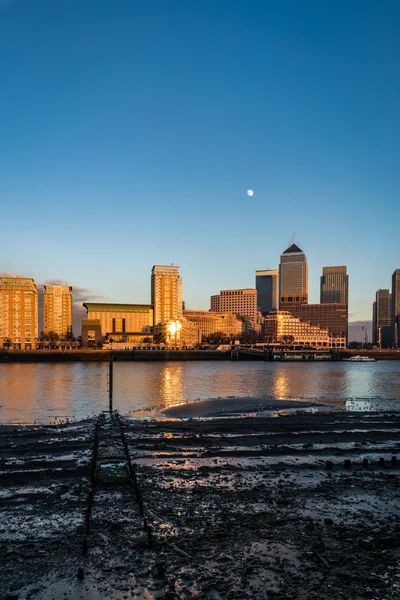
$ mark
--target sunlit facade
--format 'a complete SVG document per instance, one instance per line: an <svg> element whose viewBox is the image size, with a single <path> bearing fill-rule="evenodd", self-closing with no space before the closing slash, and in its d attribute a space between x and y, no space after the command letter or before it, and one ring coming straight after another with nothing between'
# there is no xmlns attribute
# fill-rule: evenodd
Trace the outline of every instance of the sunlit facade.
<svg viewBox="0 0 400 600"><path fill-rule="evenodd" d="M254 330L256 330L259 322L257 304L257 290L250 288L243 289L221 290L219 296L215 295L210 297L211 311L213 312L230 313L238 314L248 319L252 324Z"/></svg>
<svg viewBox="0 0 400 600"><path fill-rule="evenodd" d="M227 337L240 337L243 329L243 321L236 316L236 314L230 313L224 313L212 311L190 310L185 310L183 313L185 318L198 326L202 339L207 338L211 335L217 332L221 332Z"/></svg>
<svg viewBox="0 0 400 600"><path fill-rule="evenodd" d="M182 280L179 273L179 266L173 265L154 265L152 269L151 282L151 302L154 308L154 326L156 327L163 322L175 321L182 319Z"/></svg>
<svg viewBox="0 0 400 600"><path fill-rule="evenodd" d="M72 287L65 285L44 285L43 296L43 329L45 334L51 332L57 333L60 338L64 338L69 335L72 335Z"/></svg>
<svg viewBox="0 0 400 600"><path fill-rule="evenodd" d="M267 343L275 343L308 347L344 348L346 345L346 337L332 337L329 333L328 329L311 324L291 315L288 311L273 311L264 318L264 338Z"/></svg>
<svg viewBox="0 0 400 600"><path fill-rule="evenodd" d="M183 317L179 320L175 320L165 321L158 325L158 332L160 336L160 342L165 344L169 348L181 349L187 347L195 347L201 342L201 335L197 323L191 321Z"/></svg>
<svg viewBox="0 0 400 600"><path fill-rule="evenodd" d="M38 296L35 282L33 278L13 277L0 277L0 347L8 347L25 350L36 348L36 340L38 336Z"/></svg>
<svg viewBox="0 0 400 600"><path fill-rule="evenodd" d="M88 302L83 304L87 311L87 319L92 320L99 320L101 328L101 335L104 337L110 334L120 334L119 337L130 334L150 334L153 326L153 309L151 305L133 304L124 304L92 303Z"/></svg>

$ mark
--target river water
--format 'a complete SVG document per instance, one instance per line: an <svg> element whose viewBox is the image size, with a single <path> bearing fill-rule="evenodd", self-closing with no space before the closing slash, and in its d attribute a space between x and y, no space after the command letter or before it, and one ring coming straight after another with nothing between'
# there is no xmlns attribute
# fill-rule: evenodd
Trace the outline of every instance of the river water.
<svg viewBox="0 0 400 600"><path fill-rule="evenodd" d="M338 362L292 363L202 361L198 362L152 362L144 363L126 362L114 363L114 405L121 413L134 415L149 414L154 410L198 399L233 396L242 397L268 397L276 399L306 399L333 402L352 410L400 410L400 361L380 361L373 363L346 363ZM62 419L82 419L108 408L108 363L70 363L50 364L0 364L0 423L16 423L51 422Z"/></svg>

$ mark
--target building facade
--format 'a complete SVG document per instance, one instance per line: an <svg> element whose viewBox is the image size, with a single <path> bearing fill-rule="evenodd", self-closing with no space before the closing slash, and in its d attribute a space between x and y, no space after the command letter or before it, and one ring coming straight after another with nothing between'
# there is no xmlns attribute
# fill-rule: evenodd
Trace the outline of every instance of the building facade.
<svg viewBox="0 0 400 600"><path fill-rule="evenodd" d="M279 269L279 310L289 311L294 315L296 314L299 306L308 302L308 268L306 254L295 244L293 244L281 254Z"/></svg>
<svg viewBox="0 0 400 600"><path fill-rule="evenodd" d="M327 328L320 327L301 320L287 311L272 311L264 318L264 338L266 343L274 343L286 345L294 345L302 347L325 348L344 348L346 344L345 338L333 338L329 333Z"/></svg>
<svg viewBox="0 0 400 600"><path fill-rule="evenodd" d="M392 301L391 294L389 289L381 289L376 292L376 297L373 306L373 320L372 343L379 346L381 348L389 348L392 344Z"/></svg>
<svg viewBox="0 0 400 600"><path fill-rule="evenodd" d="M163 322L175 321L182 319L182 280L179 273L179 266L171 265L154 265L152 269L151 282L151 300L154 310L154 326L156 327Z"/></svg>
<svg viewBox="0 0 400 600"><path fill-rule="evenodd" d="M212 295L210 298L210 308L211 312L221 312L221 298L220 294L216 294L218 295Z"/></svg>
<svg viewBox="0 0 400 600"><path fill-rule="evenodd" d="M264 316L273 310L278 310L279 306L279 270L257 270L255 274L257 297L257 303L258 309L261 313Z"/></svg>
<svg viewBox="0 0 400 600"><path fill-rule="evenodd" d="M400 348L400 269L396 269L392 276L392 295L391 293L392 301L391 319L392 333L392 345L397 348Z"/></svg>
<svg viewBox="0 0 400 600"><path fill-rule="evenodd" d="M52 332L57 333L60 338L65 338L72 335L72 287L65 285L44 285L43 296L43 329L45 334Z"/></svg>
<svg viewBox="0 0 400 600"><path fill-rule="evenodd" d="M239 314L247 317L252 321L257 322L257 290L249 288L247 289L221 290L219 297L219 301L216 301L216 296L211 296L212 311L218 312ZM216 306L220 306L218 310L216 310Z"/></svg>
<svg viewBox="0 0 400 600"><path fill-rule="evenodd" d="M320 285L320 300L321 304L335 303L348 305L348 300L349 278L347 274L347 266L329 266L323 268Z"/></svg>
<svg viewBox="0 0 400 600"><path fill-rule="evenodd" d="M206 311L184 310L184 317L189 321L196 323L199 329L201 337L201 340L206 338L219 331L227 337L236 337L240 338L243 330L243 321L236 316L236 314L226 312L226 313L211 311Z"/></svg>
<svg viewBox="0 0 400 600"><path fill-rule="evenodd" d="M36 348L36 340L38 336L38 295L34 279L30 278L16 277L0 277L0 347L8 347L25 350Z"/></svg>
<svg viewBox="0 0 400 600"><path fill-rule="evenodd" d="M100 324L101 336L114 338L119 341L130 341L151 335L153 326L153 308L151 305L133 304L122 304L92 303L88 302L83 304L87 311L87 321L94 323L98 321Z"/></svg>
<svg viewBox="0 0 400 600"><path fill-rule="evenodd" d="M327 303L323 304L302 304L297 315L302 320L323 328L327 328L331 337L344 338L347 343L348 333L348 308L347 304L331 303Z"/></svg>

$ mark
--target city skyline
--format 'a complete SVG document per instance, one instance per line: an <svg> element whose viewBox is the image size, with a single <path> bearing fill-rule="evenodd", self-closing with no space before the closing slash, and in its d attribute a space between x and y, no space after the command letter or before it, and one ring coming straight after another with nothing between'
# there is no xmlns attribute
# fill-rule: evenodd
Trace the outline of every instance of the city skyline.
<svg viewBox="0 0 400 600"><path fill-rule="evenodd" d="M74 290L73 297L73 330L75 335L79 335L82 322L86 315L83 303L93 301L120 303L127 303L122 300L114 300L98 294L93 294L88 288L71 286ZM373 318L371 314L370 319L351 321L351 313L349 310L349 334L348 341L364 341L366 329L369 341L373 340ZM47 280L44 284L40 283L33 276L38 290L39 308L39 332L44 329L43 316L43 289L48 285L55 285L60 286L65 285L65 281L59 278ZM188 306L186 301L185 292L183 292L183 300L188 310L210 310L210 296L208 296L207 307L192 306ZM150 304L152 300L137 302L137 297L126 300L129 303ZM12 274L0 271L0 276L10 276L25 277L25 275ZM142 298L144 290L138 290L138 286L135 286L135 295L139 293ZM246 288L230 288L233 289L256 289L253 278L253 285ZM312 302L309 297L309 304L319 304L319 300ZM321 271L322 274L326 268L335 268L326 265ZM173 267L173 262L169 268L172 270L180 267ZM345 270L348 267L338 267ZM350 294L350 307L351 305L351 292ZM286 252L283 250L280 256ZM151 285L150 287L150 297L151 295ZM376 289L373 296L375 298Z"/></svg>
<svg viewBox="0 0 400 600"><path fill-rule="evenodd" d="M309 269L309 303L319 303L319 281L324 265L346 265L351 279L349 321L370 326L372 301L377 290L390 287L390 277L398 266L399 172L398 159L400 84L397 60L400 50L396 1L381 4L337 2L325 5L315 0L306 3L236 2L204 0L201 4L176 2L116 3L65 2L13 0L0 4L0 42L3 53L3 85L0 97L2 234L0 240L1 270L34 279L42 285L60 276L82 293L81 301L103 298L107 301L149 303L148 265L178 263L185 282L184 299L188 308L207 309L209 296L223 289L254 287L254 270L278 269L279 254L294 241L307 253ZM388 217L381 228L383 206Z"/></svg>

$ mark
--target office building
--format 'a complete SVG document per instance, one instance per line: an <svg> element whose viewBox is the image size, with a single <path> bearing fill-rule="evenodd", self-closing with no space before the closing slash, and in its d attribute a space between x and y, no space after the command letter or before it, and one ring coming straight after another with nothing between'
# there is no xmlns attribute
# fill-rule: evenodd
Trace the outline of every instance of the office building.
<svg viewBox="0 0 400 600"><path fill-rule="evenodd" d="M372 343L379 346L381 348L387 348L391 347L392 323L392 303L391 294L389 289L381 289L376 292L376 298L373 307L373 320Z"/></svg>
<svg viewBox="0 0 400 600"><path fill-rule="evenodd" d="M247 289L221 290L219 296L211 296L211 310L216 312L233 313L248 317L252 321L257 322L257 290L249 288Z"/></svg>
<svg viewBox="0 0 400 600"><path fill-rule="evenodd" d="M348 286L349 279L346 266L329 266L323 268L320 285L320 300L321 304L335 303L348 305Z"/></svg>
<svg viewBox="0 0 400 600"><path fill-rule="evenodd" d="M296 314L300 305L308 303L308 267L305 253L295 244L293 244L281 254L279 269L279 309Z"/></svg>
<svg viewBox="0 0 400 600"><path fill-rule="evenodd" d="M34 278L14 277L0 277L0 347L11 347L24 350L32 349L36 349L36 340L38 336L38 296Z"/></svg>
<svg viewBox="0 0 400 600"><path fill-rule="evenodd" d="M308 322L302 321L287 311L272 311L264 318L264 338L266 343L318 348L344 348L346 344L345 338L335 338L330 335L327 328L312 325Z"/></svg>
<svg viewBox="0 0 400 600"><path fill-rule="evenodd" d="M279 306L279 270L257 270L255 275L257 295L257 306L262 315L266 315L273 310L278 310Z"/></svg>
<svg viewBox="0 0 400 600"><path fill-rule="evenodd" d="M151 300L154 310L154 326L157 326L164 322L175 321L182 319L182 280L179 273L179 266L172 265L168 266L164 265L154 265L152 269L151 282Z"/></svg>
<svg viewBox="0 0 400 600"><path fill-rule="evenodd" d="M58 335L60 339L65 338L72 335L72 287L65 285L44 285L43 296L43 327L44 333L54 332Z"/></svg>
<svg viewBox="0 0 400 600"><path fill-rule="evenodd" d="M331 303L327 304L304 304L299 307L298 314L294 315L305 321L317 326L328 329L330 336L334 337L347 339L348 335L348 309L347 304Z"/></svg>
<svg viewBox="0 0 400 600"><path fill-rule="evenodd" d="M392 301L391 317L392 333L392 345L397 348L400 348L400 269L396 269L392 276L392 295L391 293Z"/></svg>
<svg viewBox="0 0 400 600"><path fill-rule="evenodd" d="M90 339L90 335L94 335L97 343L99 341L99 337L112 339L117 342L133 342L140 343L145 339L152 336L153 320L153 308L151 305L133 304L120 304L94 303L88 302L83 304L87 311L87 317L82 324L82 344L85 345L85 340ZM90 329L91 334L87 333Z"/></svg>
<svg viewBox="0 0 400 600"><path fill-rule="evenodd" d="M243 320L237 317L236 314L227 312L225 313L212 311L190 310L185 310L183 314L186 319L197 324L201 336L201 340L207 338L213 334L220 332L226 337L234 337L240 338L243 330Z"/></svg>

